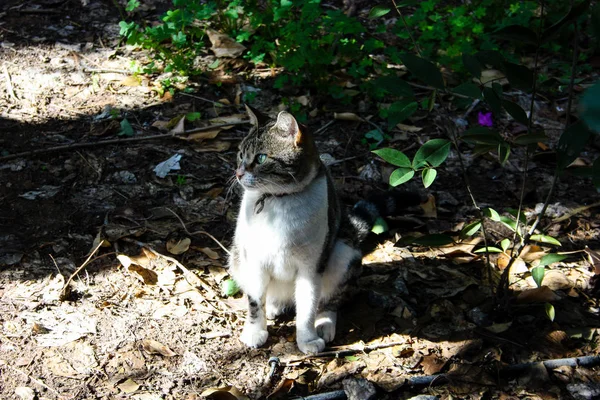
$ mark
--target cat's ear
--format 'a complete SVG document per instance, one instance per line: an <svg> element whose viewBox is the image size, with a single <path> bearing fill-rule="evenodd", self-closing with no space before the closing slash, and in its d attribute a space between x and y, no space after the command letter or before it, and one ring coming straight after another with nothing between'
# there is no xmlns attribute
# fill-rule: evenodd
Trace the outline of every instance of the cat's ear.
<svg viewBox="0 0 600 400"><path fill-rule="evenodd" d="M285 111L281 111L278 115L276 123L274 127L285 136L293 138L295 146L299 146L303 140L303 133L300 128L295 118L289 113Z"/></svg>
<svg viewBox="0 0 600 400"><path fill-rule="evenodd" d="M269 117L257 110L250 106L246 104L245 105L246 111L250 119L251 124L255 127L257 127L260 125L264 125L269 119Z"/></svg>

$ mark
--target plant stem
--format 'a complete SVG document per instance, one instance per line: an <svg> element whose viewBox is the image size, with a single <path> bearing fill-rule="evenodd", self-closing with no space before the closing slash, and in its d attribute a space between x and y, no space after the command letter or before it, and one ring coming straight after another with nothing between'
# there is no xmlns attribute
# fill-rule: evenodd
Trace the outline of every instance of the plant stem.
<svg viewBox="0 0 600 400"><path fill-rule="evenodd" d="M395 0L392 0L393 5L400 17L402 21L404 26L407 31L412 42L416 53L420 56L421 56L421 52L419 47L417 43L412 34L411 30L408 26L406 21L403 15L397 5Z"/></svg>

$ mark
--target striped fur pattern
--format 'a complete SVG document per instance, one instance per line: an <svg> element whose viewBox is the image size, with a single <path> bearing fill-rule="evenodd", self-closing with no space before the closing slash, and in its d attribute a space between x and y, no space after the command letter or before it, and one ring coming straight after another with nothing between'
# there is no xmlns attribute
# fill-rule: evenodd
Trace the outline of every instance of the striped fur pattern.
<svg viewBox="0 0 600 400"><path fill-rule="evenodd" d="M240 146L236 176L244 191L239 211L230 259L230 272L248 298L248 314L240 339L251 348L264 345L268 339L267 320L274 318L288 308L294 307L296 312L296 338L299 349L306 354L320 353L328 342L334 340L338 305L346 282L359 271L362 257L359 246L381 212L388 213L393 204L360 201L348 214L342 213L330 174L321 162L312 136L305 128L300 126L291 114L283 111L273 120L248 107L252 127Z"/></svg>

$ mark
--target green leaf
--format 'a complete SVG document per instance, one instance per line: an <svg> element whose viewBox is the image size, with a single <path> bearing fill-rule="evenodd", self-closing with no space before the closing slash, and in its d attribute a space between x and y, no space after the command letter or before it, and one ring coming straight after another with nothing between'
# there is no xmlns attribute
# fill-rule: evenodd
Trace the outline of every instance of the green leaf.
<svg viewBox="0 0 600 400"><path fill-rule="evenodd" d="M475 221L463 227L461 231L460 236L462 238L464 238L472 236L480 230L481 226L482 226L481 221Z"/></svg>
<svg viewBox="0 0 600 400"><path fill-rule="evenodd" d="M545 273L545 268L542 266L537 266L532 269L531 272L532 277L538 287L542 287L542 283Z"/></svg>
<svg viewBox="0 0 600 400"><path fill-rule="evenodd" d="M483 87L483 93L484 99L491 109L496 116L500 115L502 111L502 103L500 98L497 93L493 89L488 87Z"/></svg>
<svg viewBox="0 0 600 400"><path fill-rule="evenodd" d="M198 120L201 116L201 113L199 112L190 112L185 115L186 119L191 122Z"/></svg>
<svg viewBox="0 0 600 400"><path fill-rule="evenodd" d="M357 356L353 355L348 355L344 357L346 361L352 362L360 360L361 359Z"/></svg>
<svg viewBox="0 0 600 400"><path fill-rule="evenodd" d="M516 103L507 100L503 100L502 103L503 106L508 113L512 117L518 122L524 125L528 125L529 120L526 113L521 106Z"/></svg>
<svg viewBox="0 0 600 400"><path fill-rule="evenodd" d="M415 173L414 169L406 168L399 168L394 170L390 176L389 181L390 185L394 187L404 183L412 179Z"/></svg>
<svg viewBox="0 0 600 400"><path fill-rule="evenodd" d="M133 11L140 6L140 2L137 0L129 0L125 8L125 10L129 12Z"/></svg>
<svg viewBox="0 0 600 400"><path fill-rule="evenodd" d="M519 220L522 225L526 225L527 224L527 220L524 212L519 212L518 209L508 208L505 210L512 215L516 219L518 215L519 219Z"/></svg>
<svg viewBox="0 0 600 400"><path fill-rule="evenodd" d="M433 183L437 175L437 171L433 168L424 168L422 172L422 179L424 187L427 188Z"/></svg>
<svg viewBox="0 0 600 400"><path fill-rule="evenodd" d="M567 255L559 254L555 253L551 253L542 257L538 265L539 267L543 267L554 263L559 262L567 258Z"/></svg>
<svg viewBox="0 0 600 400"><path fill-rule="evenodd" d="M600 133L600 83L596 83L595 85L585 91L585 92L581 99L580 103L581 111L580 116L585 122L589 128L597 133ZM600 20L600 6L597 6L599 17Z"/></svg>
<svg viewBox="0 0 600 400"><path fill-rule="evenodd" d="M214 59L216 60L212 62L212 63L207 66L210 69L216 69L220 64L220 60L218 59Z"/></svg>
<svg viewBox="0 0 600 400"><path fill-rule="evenodd" d="M391 11L390 8L383 6L379 5L372 8L369 13L368 16L369 19L375 19L387 14Z"/></svg>
<svg viewBox="0 0 600 400"><path fill-rule="evenodd" d="M500 242L501 247L504 252L506 252L509 247L511 243L511 242L507 237Z"/></svg>
<svg viewBox="0 0 600 400"><path fill-rule="evenodd" d="M548 303L545 303L545 310L547 315L550 320L550 321L554 321L555 317L555 310L552 304Z"/></svg>
<svg viewBox="0 0 600 400"><path fill-rule="evenodd" d="M478 127L470 128L461 135L462 139L466 142L474 144L488 144L496 146L504 142L503 138L500 135L497 131L486 127Z"/></svg>
<svg viewBox="0 0 600 400"><path fill-rule="evenodd" d="M492 253L502 253L502 250L496 247L488 246L489 247L484 247L474 251L474 253L483 253L487 252Z"/></svg>
<svg viewBox="0 0 600 400"><path fill-rule="evenodd" d="M463 53L462 58L463 64L468 72L474 77L478 79L481 77L482 70L483 68L477 57L473 55L467 53Z"/></svg>
<svg viewBox="0 0 600 400"><path fill-rule="evenodd" d="M533 86L534 78L532 71L528 68L522 65L512 63L508 62L504 62L505 68L506 77L511 85L516 88L523 90L527 92L531 91Z"/></svg>
<svg viewBox="0 0 600 400"><path fill-rule="evenodd" d="M525 145L534 144L539 142L543 142L547 140L547 138L544 132L536 132L534 133L521 135L516 137L513 139L513 143L519 145Z"/></svg>
<svg viewBox="0 0 600 400"><path fill-rule="evenodd" d="M514 232L516 229L516 220L513 219L509 217L504 216L500 216L500 222L506 226Z"/></svg>
<svg viewBox="0 0 600 400"><path fill-rule="evenodd" d="M395 126L399 123L402 122L412 115L418 108L418 103L414 101L410 100L403 100L396 102L392 103L388 110L388 124L390 128Z"/></svg>
<svg viewBox="0 0 600 400"><path fill-rule="evenodd" d="M425 246L431 246L436 247L454 243L453 238L447 235L443 234L432 234L430 235L426 235L412 240L412 243Z"/></svg>
<svg viewBox="0 0 600 400"><path fill-rule="evenodd" d="M590 0L586 0L574 6L572 6L568 13L562 18L543 32L541 40L542 40L542 44L548 42L554 35L560 31L560 29L569 23L576 20L580 16L584 14L588 9L590 4Z"/></svg>
<svg viewBox="0 0 600 400"><path fill-rule="evenodd" d="M378 78L374 81L374 85L378 88L383 90L393 95L400 97L407 97L414 98L414 92L410 85L403 79L399 77L390 75Z"/></svg>
<svg viewBox="0 0 600 400"><path fill-rule="evenodd" d="M444 162L448 155L450 150L451 142L445 139L432 139L425 143L416 153L412 162L413 168L418 169L423 167L428 164L434 167L441 165Z"/></svg>
<svg viewBox="0 0 600 400"><path fill-rule="evenodd" d="M536 234L537 235L533 235L529 238L533 241L539 242L541 243L550 244L554 245L561 246L561 243L556 239L548 235Z"/></svg>
<svg viewBox="0 0 600 400"><path fill-rule="evenodd" d="M380 234L385 232L389 229L387 223L382 217L378 217L375 221L371 231L376 234Z"/></svg>
<svg viewBox="0 0 600 400"><path fill-rule="evenodd" d="M129 137L134 135L135 132L134 132L133 128L129 122L125 117L121 122L120 124L121 128L121 131L117 134L120 136L125 136Z"/></svg>
<svg viewBox="0 0 600 400"><path fill-rule="evenodd" d="M487 217L494 221L499 222L501 221L501 217L499 213L495 210L491 208L484 208L483 210L483 214Z"/></svg>
<svg viewBox="0 0 600 400"><path fill-rule="evenodd" d="M509 157L510 153L510 145L507 143L502 143L498 145L498 154L499 162L503 165L505 164Z"/></svg>
<svg viewBox="0 0 600 400"><path fill-rule="evenodd" d="M228 297L233 296L238 293L240 289L237 283L232 279L225 279L221 284L221 288L224 295Z"/></svg>
<svg viewBox="0 0 600 400"><path fill-rule="evenodd" d="M533 31L525 26L519 25L512 25L501 28L492 33L494 37L519 43L531 44L532 45L537 45L538 41L537 34Z"/></svg>
<svg viewBox="0 0 600 400"><path fill-rule="evenodd" d="M576 159L584 148L588 141L591 135L591 133L582 120L580 120L575 123L567 127L560 137L557 148L558 169L564 169Z"/></svg>
<svg viewBox="0 0 600 400"><path fill-rule="evenodd" d="M380 157L387 162L393 165L400 167L411 168L411 162L409 158L402 152L395 149L387 148L375 150L374 149L373 153Z"/></svg>
<svg viewBox="0 0 600 400"><path fill-rule="evenodd" d="M433 87L440 89L444 89L445 85L443 77L438 68L431 62L412 54L405 53L405 54L400 55L400 59L411 73L420 80Z"/></svg>
<svg viewBox="0 0 600 400"><path fill-rule="evenodd" d="M481 89L476 84L472 83L464 83L452 89L452 92L462 95L467 96L474 99L480 99L481 97Z"/></svg>

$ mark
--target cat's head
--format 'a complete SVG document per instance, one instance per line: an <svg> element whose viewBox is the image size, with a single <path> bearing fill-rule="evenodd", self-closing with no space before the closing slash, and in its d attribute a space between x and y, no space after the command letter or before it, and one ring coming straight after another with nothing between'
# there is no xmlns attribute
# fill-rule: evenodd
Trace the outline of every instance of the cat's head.
<svg viewBox="0 0 600 400"><path fill-rule="evenodd" d="M236 177L245 190L254 190L259 192L279 195L301 191L313 179L317 172L320 162L313 138L305 128L300 126L296 120L289 112L281 111L275 120L247 106L246 107L252 126L248 134L241 143L238 155L238 167L236 171Z"/></svg>

